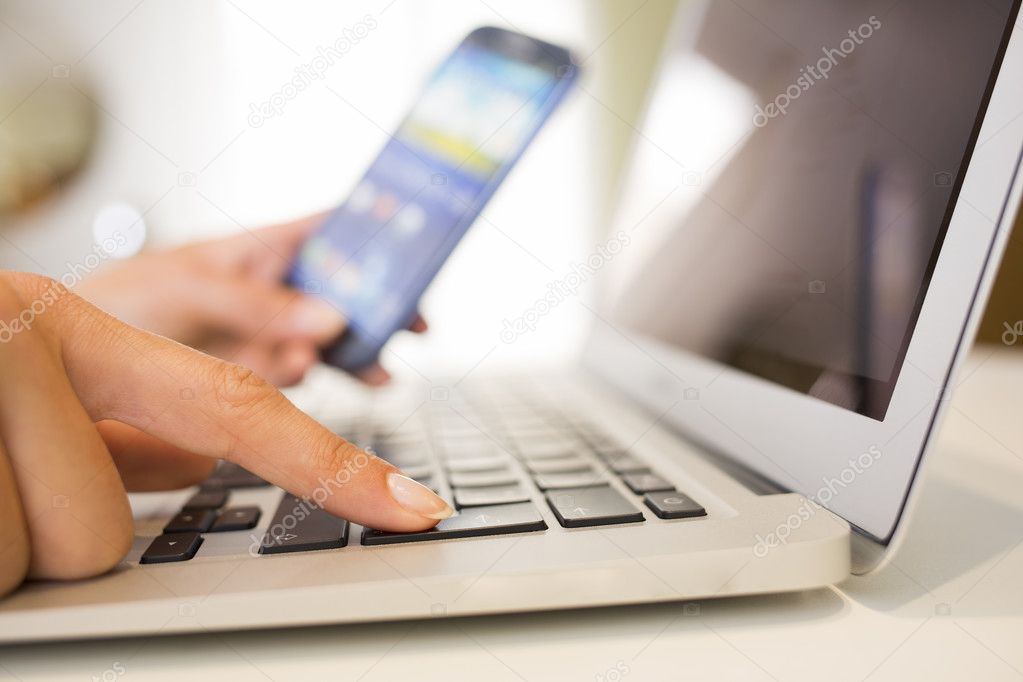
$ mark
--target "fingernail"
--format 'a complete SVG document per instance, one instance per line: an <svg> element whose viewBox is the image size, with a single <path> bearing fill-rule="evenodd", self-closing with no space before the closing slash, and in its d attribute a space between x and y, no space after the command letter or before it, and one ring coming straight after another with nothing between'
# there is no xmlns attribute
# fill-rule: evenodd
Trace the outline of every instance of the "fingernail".
<svg viewBox="0 0 1023 682"><path fill-rule="evenodd" d="M295 330L302 333L320 337L330 337L338 335L343 331L345 323L340 313L328 304L316 298L307 297L299 300L296 304L296 308L292 320Z"/></svg>
<svg viewBox="0 0 1023 682"><path fill-rule="evenodd" d="M452 516L454 512L451 506L427 487L401 474L392 472L387 477L387 482L393 498L403 507L411 512L427 518L441 520Z"/></svg>

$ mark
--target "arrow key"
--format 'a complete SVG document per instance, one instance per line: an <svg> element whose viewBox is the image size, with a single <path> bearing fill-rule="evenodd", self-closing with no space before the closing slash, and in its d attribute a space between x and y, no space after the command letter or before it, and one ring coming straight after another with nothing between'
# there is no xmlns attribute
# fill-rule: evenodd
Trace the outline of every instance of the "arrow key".
<svg viewBox="0 0 1023 682"><path fill-rule="evenodd" d="M553 490L546 494L548 503L563 527L570 528L640 522L644 521L644 516L627 499L614 489L606 486Z"/></svg>
<svg viewBox="0 0 1023 682"><path fill-rule="evenodd" d="M312 501L297 497L289 493L285 493L263 537L259 551L262 555L342 548L347 544L349 525L348 521L331 515Z"/></svg>
<svg viewBox="0 0 1023 682"><path fill-rule="evenodd" d="M442 520L433 528L425 531L406 533L394 533L368 529L364 530L362 540L363 545L377 545L505 534L546 530L547 526L539 513L531 503L523 503L476 507L465 509L459 515Z"/></svg>
<svg viewBox="0 0 1023 682"><path fill-rule="evenodd" d="M203 540L199 532L186 532L182 533L166 533L155 538L140 559L140 563L145 564L185 561L194 557Z"/></svg>
<svg viewBox="0 0 1023 682"><path fill-rule="evenodd" d="M170 520L164 528L164 533L205 532L210 528L217 516L216 510L202 509L191 510L185 509Z"/></svg>
<svg viewBox="0 0 1023 682"><path fill-rule="evenodd" d="M244 530L254 528L258 523L261 513L260 508L255 506L247 506L245 507L234 507L222 510L218 517L210 529L210 532L218 532Z"/></svg>

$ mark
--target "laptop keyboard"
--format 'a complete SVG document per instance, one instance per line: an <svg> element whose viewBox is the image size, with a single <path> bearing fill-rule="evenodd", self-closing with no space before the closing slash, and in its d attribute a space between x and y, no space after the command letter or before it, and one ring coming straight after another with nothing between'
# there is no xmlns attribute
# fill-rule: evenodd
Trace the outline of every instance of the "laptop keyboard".
<svg viewBox="0 0 1023 682"><path fill-rule="evenodd" d="M707 515L703 507L594 424L544 404L534 396L502 397L501 403L480 401L459 394L424 403L412 417L396 414L393 420L377 416L336 429L345 437L380 456L451 502L460 513L423 532L394 533L365 528L356 540L367 546L546 531L548 527L538 503L547 507L558 524L568 529L644 523L647 511L662 520L687 519ZM205 533L250 532L257 527L264 510L256 506L231 506L232 490L270 486L266 481L234 464L223 461L142 555L141 564L186 561L200 554ZM343 548L349 543L350 522L330 515L313 503L282 491L280 500L258 546L259 555Z"/></svg>

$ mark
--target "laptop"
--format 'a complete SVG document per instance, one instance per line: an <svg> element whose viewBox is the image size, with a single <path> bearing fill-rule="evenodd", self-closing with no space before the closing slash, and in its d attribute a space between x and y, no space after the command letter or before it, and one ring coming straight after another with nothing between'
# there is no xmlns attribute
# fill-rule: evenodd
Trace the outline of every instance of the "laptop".
<svg viewBox="0 0 1023 682"><path fill-rule="evenodd" d="M122 565L102 577L70 583L32 582L0 603L0 641L9 642L430 618L706 598L812 589L876 569L896 550L913 503L914 484L981 312L1023 190L1023 32L1018 30L1019 1L913 0L890 2L733 1L681 3L668 35L609 226L589 257L564 275L595 286L585 298L564 287L558 305L586 306L594 323L578 362L562 369L488 378L481 375L430 387L398 386L349 399L337 382L320 373L294 398L331 428L393 462L455 504L461 513L424 533L388 534L340 520L231 464L222 463L203 486L188 491L136 497L137 541ZM185 528L196 538L185 547L171 547L164 534Z"/></svg>

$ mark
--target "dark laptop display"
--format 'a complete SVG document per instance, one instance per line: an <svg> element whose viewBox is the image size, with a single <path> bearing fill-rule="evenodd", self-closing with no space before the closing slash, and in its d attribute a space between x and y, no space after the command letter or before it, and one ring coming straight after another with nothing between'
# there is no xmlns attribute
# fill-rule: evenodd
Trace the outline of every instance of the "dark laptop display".
<svg viewBox="0 0 1023 682"><path fill-rule="evenodd" d="M703 134L720 138L672 144L670 125L656 139L662 149L642 151L635 163L652 163L651 156L672 156L681 189L666 203L679 206L669 221L650 219L635 229L657 231L655 247L624 277L611 305L611 318L635 331L879 420L885 417L913 330L953 210L1018 4L1006 1L906 0L899 2L757 2L708 3L690 54L669 55L665 70L678 70L680 87L672 92L682 113L710 122ZM696 72L728 97L705 96L716 88L693 91L681 85ZM679 135L691 135L690 126L678 124ZM728 134L728 119L742 122Z"/></svg>

